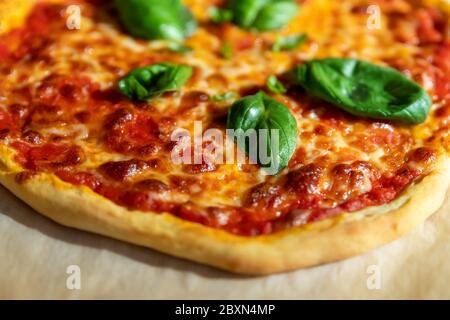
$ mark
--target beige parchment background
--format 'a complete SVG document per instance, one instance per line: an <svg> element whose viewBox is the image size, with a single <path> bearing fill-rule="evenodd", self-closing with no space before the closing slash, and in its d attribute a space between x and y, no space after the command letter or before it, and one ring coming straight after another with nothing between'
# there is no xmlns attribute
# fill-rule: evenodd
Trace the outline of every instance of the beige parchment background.
<svg viewBox="0 0 450 320"><path fill-rule="evenodd" d="M167 256L147 249L61 226L41 216L0 186L0 298L87 299L97 298L128 299L342 299L450 299L450 191L446 202L440 210L408 236L364 255L336 263L298 271L264 277L250 277L238 276ZM70 290L66 288L67 268L71 265L78 265L81 270L81 290ZM366 282L374 276L373 270L380 270L381 289L369 289Z"/></svg>

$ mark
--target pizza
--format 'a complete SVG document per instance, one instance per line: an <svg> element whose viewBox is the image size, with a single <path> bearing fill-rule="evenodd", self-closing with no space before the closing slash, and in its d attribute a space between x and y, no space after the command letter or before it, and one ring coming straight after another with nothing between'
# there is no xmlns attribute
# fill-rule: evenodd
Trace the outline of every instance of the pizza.
<svg viewBox="0 0 450 320"><path fill-rule="evenodd" d="M366 0L227 0L1 1L0 9L0 183L40 213L65 226L82 229L236 273L267 274L317 265L357 255L401 237L426 219L442 205L450 180L450 30L448 1Z"/></svg>

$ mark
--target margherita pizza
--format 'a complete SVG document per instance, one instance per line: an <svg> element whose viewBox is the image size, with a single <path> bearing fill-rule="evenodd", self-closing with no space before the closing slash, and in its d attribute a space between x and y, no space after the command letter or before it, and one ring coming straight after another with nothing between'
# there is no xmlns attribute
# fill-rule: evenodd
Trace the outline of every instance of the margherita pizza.
<svg viewBox="0 0 450 320"><path fill-rule="evenodd" d="M403 236L428 217L442 204L450 179L450 5L449 1L389 0L154 0L0 1L0 183L39 212L60 224L94 232L237 273L265 274L321 264L359 254Z"/></svg>

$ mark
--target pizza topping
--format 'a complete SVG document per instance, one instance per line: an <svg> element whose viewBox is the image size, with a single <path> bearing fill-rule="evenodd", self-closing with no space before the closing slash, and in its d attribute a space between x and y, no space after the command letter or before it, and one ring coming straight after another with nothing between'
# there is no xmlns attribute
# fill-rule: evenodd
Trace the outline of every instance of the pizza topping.
<svg viewBox="0 0 450 320"><path fill-rule="evenodd" d="M436 152L433 150L429 148L425 147L420 147L409 152L406 158L406 160L409 166L421 172L436 159Z"/></svg>
<svg viewBox="0 0 450 320"><path fill-rule="evenodd" d="M450 40L447 40L440 46L436 49L435 58L435 64L438 68L435 81L436 89L436 94L439 100L445 100L450 101Z"/></svg>
<svg viewBox="0 0 450 320"><path fill-rule="evenodd" d="M228 60L229 60L233 57L234 49L230 43L231 42L225 42L220 49L219 53L221 58Z"/></svg>
<svg viewBox="0 0 450 320"><path fill-rule="evenodd" d="M22 139L28 142L28 143L37 145L42 143L43 139L42 135L38 132L30 130L25 132L24 132L22 136Z"/></svg>
<svg viewBox="0 0 450 320"><path fill-rule="evenodd" d="M431 100L428 95L419 85L408 79L396 70L353 59L329 58L327 59L309 61L295 69L295 81L306 89L308 93L331 103L357 116L393 120L411 124L421 123L425 121L431 106Z"/></svg>
<svg viewBox="0 0 450 320"><path fill-rule="evenodd" d="M277 38L272 47L273 52L287 51L292 50L297 48L307 41L309 37L304 33L300 33L302 34L290 35L292 36L281 37L281 36Z"/></svg>
<svg viewBox="0 0 450 320"><path fill-rule="evenodd" d="M192 75L192 68L188 66L180 65L169 63L160 63L144 67L134 69L130 73L120 80L118 85L120 91L131 99L136 100L147 100L158 96L166 92L178 91Z"/></svg>
<svg viewBox="0 0 450 320"><path fill-rule="evenodd" d="M444 18L440 11L434 8L421 8L416 11L416 17L418 22L417 31L418 36L421 44L428 44L437 43L441 42L444 36L444 31L445 23Z"/></svg>
<svg viewBox="0 0 450 320"><path fill-rule="evenodd" d="M19 184L23 184L35 177L37 173L36 171L25 171L18 173L15 177L15 181Z"/></svg>
<svg viewBox="0 0 450 320"><path fill-rule="evenodd" d="M189 9L184 6L180 0L163 1L157 0L116 0L115 2L122 22L127 31L133 36L146 39L166 39L180 41L189 36L195 31L197 24L195 19Z"/></svg>
<svg viewBox="0 0 450 320"><path fill-rule="evenodd" d="M288 175L287 184L287 189L292 192L302 194L308 194L312 195L314 194L318 195L321 193L320 188L320 181L324 173L324 168L318 165L314 164L311 164L304 166L298 170L290 172Z"/></svg>
<svg viewBox="0 0 450 320"><path fill-rule="evenodd" d="M57 176L64 181L71 183L75 185L83 185L88 187L93 190L97 190L97 189L101 184L101 183L97 177L96 177L92 174L87 172L83 172L73 173L69 171L65 170L55 172Z"/></svg>
<svg viewBox="0 0 450 320"><path fill-rule="evenodd" d="M218 94L211 96L211 100L214 102L221 102L233 99L234 98L236 94L232 92L226 92L222 94Z"/></svg>
<svg viewBox="0 0 450 320"><path fill-rule="evenodd" d="M217 170L217 166L215 163L208 161L209 162L204 161L203 160L201 164L192 164L184 165L183 167L183 171L187 173L194 174L212 172Z"/></svg>
<svg viewBox="0 0 450 320"><path fill-rule="evenodd" d="M247 206L254 207L264 208L266 209L272 207L275 200L281 193L281 186L277 185L270 184L270 183L265 182L258 185L251 189L247 198L245 202Z"/></svg>
<svg viewBox="0 0 450 320"><path fill-rule="evenodd" d="M63 108L67 107L68 108L72 107L74 103L78 103L81 101L86 100L93 91L98 90L98 86L92 83L90 79L86 77L54 76L50 76L42 81L42 82L37 89L36 95L38 98L38 103L49 106L59 106Z"/></svg>
<svg viewBox="0 0 450 320"><path fill-rule="evenodd" d="M130 161L113 162L109 162L102 165L98 169L111 179L118 181L124 181L134 176L139 175L142 171L147 169L149 166L147 162L140 160L128 160Z"/></svg>
<svg viewBox="0 0 450 320"><path fill-rule="evenodd" d="M296 120L286 106L261 92L252 96L248 96L237 101L233 104L228 113L227 128L236 130L235 137L240 148L246 151L252 159L264 167L270 169L270 174L276 174L286 167L296 148L298 131ZM248 142L246 136L250 134L250 141L253 133L253 141ZM260 150L265 147L267 150Z"/></svg>
<svg viewBox="0 0 450 320"><path fill-rule="evenodd" d="M294 18L298 11L298 6L294 0L267 0L263 1L257 0L228 0L228 7L229 11L222 12L221 17L225 16L227 19L232 15L232 21L239 26L246 29L251 29L259 31L277 30L282 28L285 26Z"/></svg>
<svg viewBox="0 0 450 320"><path fill-rule="evenodd" d="M158 180L154 179L146 179L148 180L143 180L135 184L135 188L141 190L152 192L160 193L162 192L169 191L170 189L168 185Z"/></svg>
<svg viewBox="0 0 450 320"><path fill-rule="evenodd" d="M268 78L267 83L267 87L271 92L280 94L285 93L287 91L284 85L280 82L276 76L272 75Z"/></svg>
<svg viewBox="0 0 450 320"><path fill-rule="evenodd" d="M171 175L173 176L169 176L169 179L171 187L180 192L184 193L188 193L192 190L197 188L194 186L198 186L199 182L200 181L196 178L191 176L185 176Z"/></svg>
<svg viewBox="0 0 450 320"><path fill-rule="evenodd" d="M8 112L6 112L1 109L0 110L0 130L7 130L12 129L13 125L13 120L11 116Z"/></svg>
<svg viewBox="0 0 450 320"><path fill-rule="evenodd" d="M81 148L77 146L60 145L53 143L49 143L39 146L33 146L20 142L15 142L11 145L20 152L15 159L26 168L30 170L47 169L54 169L63 167L80 165L84 160L84 154Z"/></svg>
<svg viewBox="0 0 450 320"><path fill-rule="evenodd" d="M356 197L372 190L372 181L379 179L379 173L368 163L359 161L351 164L338 164L333 168L331 173L333 177L332 181L333 181L328 194L333 199L341 201Z"/></svg>
<svg viewBox="0 0 450 320"><path fill-rule="evenodd" d="M106 133L104 139L106 146L112 150L117 152L141 155L152 155L158 153L161 148L162 142L159 136L160 131L156 122L150 117L133 110L124 108L121 108L116 111L107 117L105 124Z"/></svg>
<svg viewBox="0 0 450 320"><path fill-rule="evenodd" d="M361 19L365 8L357 14L353 5L344 6L327 3L326 8L319 8L316 1L305 2L305 15L291 22L290 26L281 32L256 33L229 23L216 26L203 22L205 26L184 43L169 41L144 42L121 34L113 24L92 20L96 13L109 14L110 10L92 5L92 1L79 1L83 8L83 27L79 30L67 30L64 17L65 6L41 3L36 6L26 25L0 37L0 144L15 148L17 164L24 168L15 179L21 184L42 172L53 173L65 182L89 188L102 197L131 210L166 212L183 219L241 235L252 236L271 233L373 206L384 205L399 197L403 190L427 174L444 148L450 150L449 43L446 39L446 22L426 7L417 20L410 14L422 9L418 4L408 4L409 10L392 10L392 15L381 10L387 25L392 25L394 19L403 21L390 33L366 32L342 21ZM180 126L195 136L194 120L202 123L202 133L214 128L226 136L228 110L233 115L229 127L261 129L281 129L279 151L270 148L266 153L290 165L276 175L267 176L267 168L260 170L263 159L245 159L248 163L218 163L204 156L200 163L173 163L170 158L175 142L171 141L171 134ZM415 126L403 126L393 120L415 123L421 118L408 106L414 102L403 98L400 91L411 90L413 98L422 91L396 75L387 77L376 66L362 67L341 58L336 68L325 62L318 70L327 72L309 82L336 94L330 104L326 99L316 99L284 77L278 79L270 74L282 75L299 62L315 58L334 56L338 53L343 57L361 57L375 63L385 63L418 81L433 97L433 110L425 123ZM376 104L376 110L390 111L383 120L372 120L366 113L373 97L387 100ZM154 73L153 65L172 65L167 84L158 87L164 74ZM354 116L333 106L339 99L353 103L358 114ZM192 75L182 83L176 71L180 66L192 69ZM228 60L221 59L217 53L228 42L233 53ZM407 46L396 37L405 27L413 36ZM192 48L187 55L169 49L172 44ZM265 87L276 93L275 99L258 92ZM192 4L194 14L204 14L202 5ZM303 32L311 39L298 50L294 49L304 41ZM321 15L329 6L337 13L332 15ZM322 16L319 26L317 16L309 17L314 9ZM371 83L361 82L369 88L360 89L359 76ZM125 84L123 93L116 85L121 78ZM231 142L232 153L244 154ZM393 85L406 84L404 89L396 91ZM211 141L203 139L204 152ZM339 42L343 33L353 35ZM376 76L366 76L374 67ZM280 79L288 91L283 93ZM210 1L216 6L224 1ZM237 147L251 147L244 142ZM392 2L382 1L387 8ZM402 108L393 113L393 106Z"/></svg>

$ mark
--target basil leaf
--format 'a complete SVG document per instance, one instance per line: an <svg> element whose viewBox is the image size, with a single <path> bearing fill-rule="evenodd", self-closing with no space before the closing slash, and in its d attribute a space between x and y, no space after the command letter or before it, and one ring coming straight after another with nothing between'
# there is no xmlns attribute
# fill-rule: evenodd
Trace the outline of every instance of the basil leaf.
<svg viewBox="0 0 450 320"><path fill-rule="evenodd" d="M273 45L272 48L273 51L278 52L285 50L291 50L295 49L305 42L308 38L306 34L300 34L296 35L293 35L285 37L279 37Z"/></svg>
<svg viewBox="0 0 450 320"><path fill-rule="evenodd" d="M280 94L280 93L284 93L287 91L283 84L279 81L277 77L273 75L272 75L268 78L267 82L267 86L270 91Z"/></svg>
<svg viewBox="0 0 450 320"><path fill-rule="evenodd" d="M228 8L233 12L233 22L243 28L250 29L254 29L258 31L262 31L279 30L288 24L296 15L299 7L294 0L228 0Z"/></svg>
<svg viewBox="0 0 450 320"><path fill-rule="evenodd" d="M233 18L233 14L232 10L215 7L210 7L209 10L209 15L211 20L215 23L222 23L231 21Z"/></svg>
<svg viewBox="0 0 450 320"><path fill-rule="evenodd" d="M226 42L225 42L220 50L220 56L225 59L231 59L233 55L233 48L230 43Z"/></svg>
<svg viewBox="0 0 450 320"><path fill-rule="evenodd" d="M187 53L192 51L194 50L190 47L177 42L171 42L167 47L168 50L177 53Z"/></svg>
<svg viewBox="0 0 450 320"><path fill-rule="evenodd" d="M232 99L235 97L235 93L231 92L225 92L227 93L217 95L213 95L211 98L212 101L217 102L221 102Z"/></svg>
<svg viewBox="0 0 450 320"><path fill-rule="evenodd" d="M161 63L139 68L133 70L119 81L118 86L119 90L125 95L131 99L136 100L147 100L155 97L165 92L175 91L179 90L192 75L192 67L168 63Z"/></svg>
<svg viewBox="0 0 450 320"><path fill-rule="evenodd" d="M320 60L313 60L295 68L294 73L295 81L304 87L309 94L335 105L354 115L371 118L392 120L410 124L417 124L425 121L430 110L431 100L425 90L396 70L353 59L329 58Z"/></svg>
<svg viewBox="0 0 450 320"><path fill-rule="evenodd" d="M298 7L296 3L291 1L283 1L273 1L262 9L253 23L252 27L260 31L278 30L282 28L286 25L296 16Z"/></svg>
<svg viewBox="0 0 450 320"><path fill-rule="evenodd" d="M180 0L116 0L115 2L123 25L129 33L133 36L145 39L164 39L180 41L194 32L197 26L196 21L191 12L184 6Z"/></svg>
<svg viewBox="0 0 450 320"><path fill-rule="evenodd" d="M240 148L245 150L248 155L266 169L271 168L271 174L276 174L286 167L296 148L298 131L296 120L287 107L283 104L261 92L254 95L245 97L236 101L231 107L228 113L227 128L235 130L235 138ZM258 139L257 146L251 145L246 136L249 134L250 130L256 130L256 135ZM261 157L262 153L266 153L268 160ZM266 150L259 150L265 146ZM274 137L273 133L277 133ZM253 151L257 151L256 155Z"/></svg>

